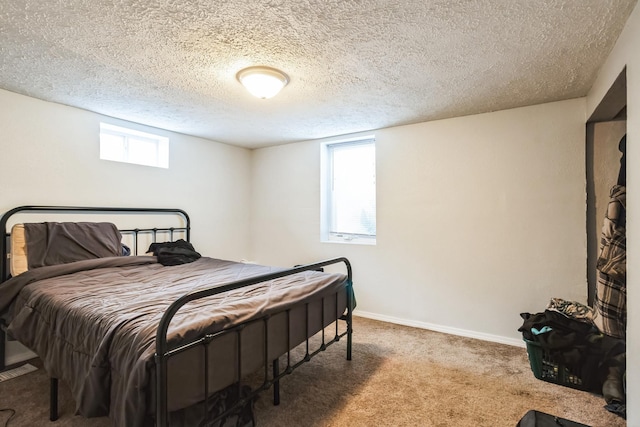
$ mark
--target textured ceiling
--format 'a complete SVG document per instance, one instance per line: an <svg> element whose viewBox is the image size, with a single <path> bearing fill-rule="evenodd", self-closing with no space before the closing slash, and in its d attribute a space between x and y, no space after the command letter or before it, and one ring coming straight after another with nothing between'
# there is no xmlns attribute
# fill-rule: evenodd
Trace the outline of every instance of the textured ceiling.
<svg viewBox="0 0 640 427"><path fill-rule="evenodd" d="M584 96L589 90L637 0L251 0L1 0L0 5L0 88L140 123L246 147L257 147L516 107ZM292 81L279 95L267 101L251 97L234 78L238 70L251 65L268 65L285 71Z"/></svg>

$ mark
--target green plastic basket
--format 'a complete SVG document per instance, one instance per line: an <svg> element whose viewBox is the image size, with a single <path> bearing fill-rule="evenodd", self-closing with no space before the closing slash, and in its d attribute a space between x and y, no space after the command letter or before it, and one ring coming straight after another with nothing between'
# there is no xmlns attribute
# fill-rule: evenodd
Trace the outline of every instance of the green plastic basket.
<svg viewBox="0 0 640 427"><path fill-rule="evenodd" d="M524 339L527 349L530 365L535 377L541 380L560 385L580 390L593 391L595 385L586 383L582 378L582 372L585 367L582 365L575 366L564 364L554 359L550 352L535 342Z"/></svg>

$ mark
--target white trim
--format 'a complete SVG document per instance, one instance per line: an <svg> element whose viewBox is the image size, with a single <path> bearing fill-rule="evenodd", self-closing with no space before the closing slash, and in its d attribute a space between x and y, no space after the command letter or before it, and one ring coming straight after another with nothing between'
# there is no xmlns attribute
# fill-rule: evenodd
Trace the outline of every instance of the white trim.
<svg viewBox="0 0 640 427"><path fill-rule="evenodd" d="M353 244L376 245L377 234L369 235L357 234L346 231L333 231L335 218L333 190L334 158L334 151L341 148L362 145L372 145L376 150L376 142L375 135L365 135L363 136L329 141L325 141L320 144L321 151L320 158L321 162L320 187L321 192L320 203L321 207L320 220L320 243L344 243ZM376 208L374 205L374 218L376 214ZM374 177L376 166L374 163Z"/></svg>
<svg viewBox="0 0 640 427"><path fill-rule="evenodd" d="M434 331L448 334L476 339L525 348L524 340L520 340L496 335L473 331L456 328L435 324L424 322L405 319L362 311L355 309L352 315L391 323Z"/></svg>
<svg viewBox="0 0 640 427"><path fill-rule="evenodd" d="M113 161L169 169L169 139L168 137L100 122L100 159L109 161ZM154 148L153 150L145 149L143 159L131 157L131 153L134 148L146 147L146 145L141 146L140 143L151 144ZM115 147L108 137L117 137L121 143L116 143Z"/></svg>
<svg viewBox="0 0 640 427"><path fill-rule="evenodd" d="M27 363L15 368L1 372L0 373L0 382L6 381L29 373L39 369L32 365Z"/></svg>
<svg viewBox="0 0 640 427"><path fill-rule="evenodd" d="M5 365L8 366L22 362L37 357L37 354L22 345L17 341L7 341L5 349Z"/></svg>
<svg viewBox="0 0 640 427"><path fill-rule="evenodd" d="M370 236L364 237L360 237L348 239L343 237L343 238L332 236L330 233L328 239L324 240L321 240L321 243L330 243L358 245L369 245L374 246L377 244L377 240L376 236L368 237Z"/></svg>
<svg viewBox="0 0 640 427"><path fill-rule="evenodd" d="M322 143L323 146L330 145L348 143L357 142L355 143L362 142L367 142L367 140L375 141L375 133L371 134L365 134L360 136L356 136L348 138L330 139L324 140Z"/></svg>

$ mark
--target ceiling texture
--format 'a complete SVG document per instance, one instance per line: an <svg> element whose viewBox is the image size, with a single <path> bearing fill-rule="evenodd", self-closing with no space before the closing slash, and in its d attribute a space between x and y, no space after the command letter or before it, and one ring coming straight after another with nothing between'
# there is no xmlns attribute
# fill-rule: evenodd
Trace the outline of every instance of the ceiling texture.
<svg viewBox="0 0 640 427"><path fill-rule="evenodd" d="M637 0L147 0L1 0L0 5L0 88L130 121L239 146L253 148L549 102L585 96L595 80L597 72L611 50ZM263 64L287 72L291 81L276 98L265 100L252 97L234 78L241 68Z"/></svg>

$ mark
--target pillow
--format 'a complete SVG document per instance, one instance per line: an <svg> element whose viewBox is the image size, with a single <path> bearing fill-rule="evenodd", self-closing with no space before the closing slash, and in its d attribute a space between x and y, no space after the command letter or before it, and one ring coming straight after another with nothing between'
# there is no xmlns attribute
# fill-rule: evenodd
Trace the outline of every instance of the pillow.
<svg viewBox="0 0 640 427"><path fill-rule="evenodd" d="M104 222L100 223L82 222L75 223L69 222L64 223L47 222L43 223L23 223L24 233L24 246L26 257L26 268L30 269L44 266L60 264L83 260L122 255L122 236L114 224ZM12 244L12 264L14 263L13 248ZM21 242L17 241L19 248ZM22 257L18 256L18 261Z"/></svg>
<svg viewBox="0 0 640 427"><path fill-rule="evenodd" d="M11 228L10 247L10 273L14 277L28 270L27 251L24 227L24 224L16 224Z"/></svg>

